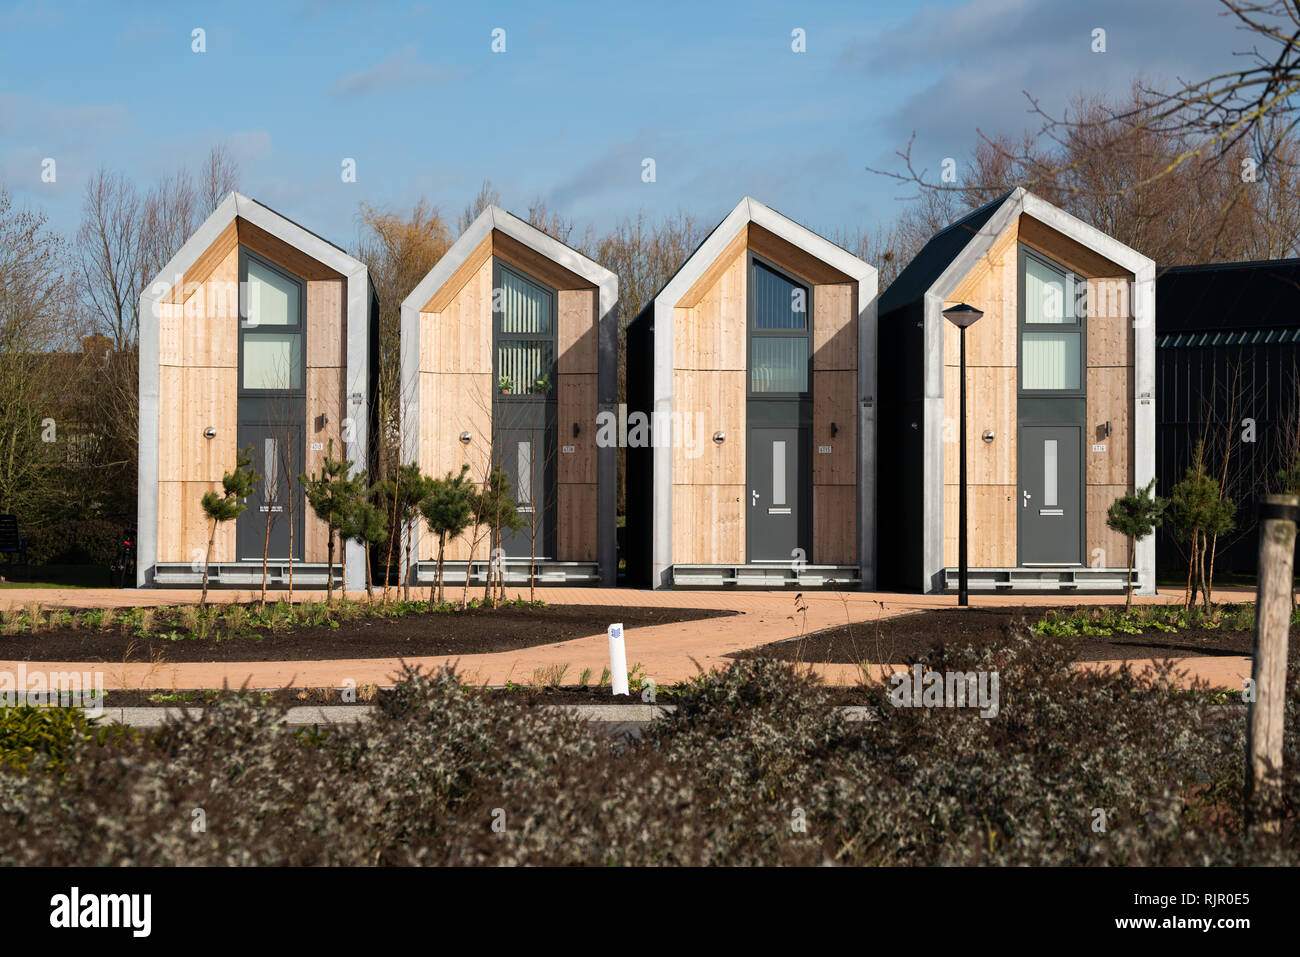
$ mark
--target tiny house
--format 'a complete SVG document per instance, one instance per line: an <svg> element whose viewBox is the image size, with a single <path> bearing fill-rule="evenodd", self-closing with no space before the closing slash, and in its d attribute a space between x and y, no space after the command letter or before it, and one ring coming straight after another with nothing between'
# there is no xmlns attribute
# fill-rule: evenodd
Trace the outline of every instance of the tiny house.
<svg viewBox="0 0 1300 957"><path fill-rule="evenodd" d="M231 192L141 295L140 306L137 582L140 587L200 584L210 531L199 501L206 490L221 491L223 474L234 470L238 450L250 448L260 480L240 517L217 528L209 575L214 586L260 586L265 561L271 585L323 586L327 581L328 529L308 508L297 475L319 471L327 453L352 460L355 469L366 469L370 459L378 303L365 265L342 250L253 199ZM347 543L342 560L336 550L334 575L350 589L364 587L365 557L360 545Z"/></svg>
<svg viewBox="0 0 1300 957"><path fill-rule="evenodd" d="M935 593L955 588L958 559L960 392L959 330L942 315L944 309L963 302L984 313L966 332L966 436L970 590L1119 590L1128 578L1127 541L1106 526L1107 509L1117 496L1147 485L1155 471L1155 269L1151 260L1023 189L1016 189L937 233L882 295L880 311L880 540L883 586ZM1135 579L1141 593L1154 593L1154 538L1137 545Z"/></svg>
<svg viewBox="0 0 1300 957"><path fill-rule="evenodd" d="M1165 493L1184 476L1198 443L1203 443L1207 469L1220 480L1237 507L1234 531L1216 539L1214 571L1254 576L1258 564L1257 513L1260 498L1268 491L1280 490L1277 474L1300 449L1300 259L1181 266L1161 270L1156 285L1161 308L1156 323L1157 477ZM1185 575L1188 560L1166 526L1157 537L1157 566L1175 576Z"/></svg>
<svg viewBox="0 0 1300 957"><path fill-rule="evenodd" d="M505 472L519 515L519 529L503 533L501 564L506 583L614 585L616 574L616 445L598 441L600 413L613 416L617 393L617 279L613 273L504 210L490 206L469 227L401 304L401 437L403 462L417 462L424 474L441 477L469 465L469 478L481 485L496 466ZM446 546L444 581L484 581L493 558L484 530L473 528ZM425 529L412 531L415 583L430 584L436 575L437 541Z"/></svg>
<svg viewBox="0 0 1300 957"><path fill-rule="evenodd" d="M630 582L651 586L866 587L874 586L875 378L876 270L838 246L753 199L744 198L712 232L629 327L626 351L628 411L620 439L627 449L627 568Z"/></svg>

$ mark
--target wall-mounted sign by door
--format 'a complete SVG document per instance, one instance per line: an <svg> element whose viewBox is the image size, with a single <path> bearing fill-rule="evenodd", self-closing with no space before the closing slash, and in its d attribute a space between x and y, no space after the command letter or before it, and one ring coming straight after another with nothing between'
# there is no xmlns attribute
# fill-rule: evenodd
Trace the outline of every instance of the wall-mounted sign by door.
<svg viewBox="0 0 1300 957"><path fill-rule="evenodd" d="M832 454L832 446L828 445L823 445L818 447L818 454Z"/></svg>

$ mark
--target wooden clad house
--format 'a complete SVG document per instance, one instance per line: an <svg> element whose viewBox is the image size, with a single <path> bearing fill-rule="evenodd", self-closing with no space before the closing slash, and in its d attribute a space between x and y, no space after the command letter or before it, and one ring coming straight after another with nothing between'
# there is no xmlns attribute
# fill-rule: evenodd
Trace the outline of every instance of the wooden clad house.
<svg viewBox="0 0 1300 957"><path fill-rule="evenodd" d="M880 553L892 556L881 568L882 586L930 593L955 588L958 540L959 330L942 316L943 310L962 301L985 313L967 332L967 438L970 589L1121 589L1127 577L1127 541L1106 526L1106 510L1117 496L1149 482L1155 471L1155 294L1153 261L1023 189L1016 189L936 234L880 298ZM1136 580L1141 593L1154 593L1154 538L1147 538L1136 550Z"/></svg>
<svg viewBox="0 0 1300 957"><path fill-rule="evenodd" d="M626 357L628 406L623 441L627 448L627 561L629 580L657 588L676 586L874 586L875 380L876 270L839 247L753 199L745 197L697 249L629 328Z"/></svg>
<svg viewBox="0 0 1300 957"><path fill-rule="evenodd" d="M401 313L402 461L418 463L425 474L443 476L468 464L473 481L483 483L493 467L500 466L508 476L523 528L503 536L503 565L506 582L614 584L616 576L616 445L598 442L598 414L613 415L617 392L617 279L613 273L504 210L492 206L482 213L403 302ZM483 581L493 557L484 529L473 529L450 543L444 559L447 582ZM428 585L436 576L437 540L425 530L415 529L415 581Z"/></svg>
<svg viewBox="0 0 1300 957"><path fill-rule="evenodd" d="M212 584L248 587L261 584L264 557L272 585L287 585L291 567L295 585L318 587L326 583L327 529L307 508L298 474L319 471L328 451L365 469L370 458L378 303L365 265L339 248L247 196L231 193L140 296L138 586L199 584L210 531L199 502L206 489L221 490L222 475L235 469L237 450L251 447L259 482L241 517L218 528L210 571ZM365 562L362 547L350 542L345 549L343 579L350 590L364 587Z"/></svg>

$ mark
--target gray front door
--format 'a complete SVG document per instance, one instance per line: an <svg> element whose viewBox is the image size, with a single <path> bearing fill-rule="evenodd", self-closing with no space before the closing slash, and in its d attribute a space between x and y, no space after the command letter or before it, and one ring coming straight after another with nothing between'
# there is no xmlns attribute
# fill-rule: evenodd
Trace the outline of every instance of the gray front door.
<svg viewBox="0 0 1300 957"><path fill-rule="evenodd" d="M1020 496L1019 545L1021 565L1082 565L1082 528L1083 514L1081 464L1082 429L1078 426L1026 426L1021 429L1019 446Z"/></svg>
<svg viewBox="0 0 1300 957"><path fill-rule="evenodd" d="M747 533L749 562L791 562L797 558L796 549L804 547L803 560L807 560L807 542L800 542L803 490L802 479L809 469L802 459L801 429L793 427L751 427L748 436L747 471L749 483Z"/></svg>
<svg viewBox="0 0 1300 957"><path fill-rule="evenodd" d="M247 508L236 520L237 551L239 560L260 562L265 554L269 560L284 560L290 557L290 514L295 525L292 545L294 561L302 557L302 521L304 502L300 483L295 478L302 470L302 430L294 426L271 426L239 425L238 444L241 449L252 446L253 466L260 478L245 503Z"/></svg>
<svg viewBox="0 0 1300 957"><path fill-rule="evenodd" d="M498 430L498 459L509 478L508 492L515 499L522 526L516 531L502 530L502 547L507 558L553 558L551 518L554 510L549 507L553 497L549 493L550 479L555 467L548 446L548 437L546 428L505 427Z"/></svg>

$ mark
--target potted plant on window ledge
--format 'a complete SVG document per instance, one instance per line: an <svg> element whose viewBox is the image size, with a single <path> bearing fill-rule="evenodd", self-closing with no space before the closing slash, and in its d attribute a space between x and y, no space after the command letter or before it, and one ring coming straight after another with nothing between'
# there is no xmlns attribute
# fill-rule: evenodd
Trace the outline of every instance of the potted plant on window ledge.
<svg viewBox="0 0 1300 957"><path fill-rule="evenodd" d="M548 394L551 389L551 378L549 372L535 380L532 390L535 394Z"/></svg>
<svg viewBox="0 0 1300 957"><path fill-rule="evenodd" d="M512 378L506 374L499 377L498 386L500 394L505 395L511 394L514 386Z"/></svg>

